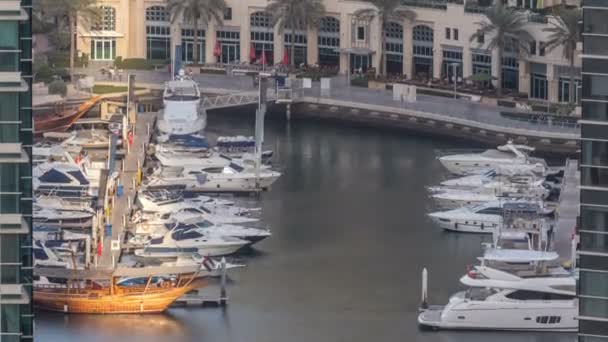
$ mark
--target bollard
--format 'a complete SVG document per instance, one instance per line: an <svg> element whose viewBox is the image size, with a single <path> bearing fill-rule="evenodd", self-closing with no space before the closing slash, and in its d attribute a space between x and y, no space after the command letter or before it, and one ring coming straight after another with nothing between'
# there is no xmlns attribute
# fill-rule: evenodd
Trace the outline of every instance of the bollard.
<svg viewBox="0 0 608 342"><path fill-rule="evenodd" d="M220 304L225 306L227 298L226 285L226 261L225 257L222 257L221 262L221 283Z"/></svg>
<svg viewBox="0 0 608 342"><path fill-rule="evenodd" d="M428 273L426 268L423 268L422 273L422 283L421 304L421 308L423 309L427 309L428 307L428 294L427 290L428 286Z"/></svg>
<svg viewBox="0 0 608 342"><path fill-rule="evenodd" d="M149 139L150 135L150 123L147 123L147 136Z"/></svg>

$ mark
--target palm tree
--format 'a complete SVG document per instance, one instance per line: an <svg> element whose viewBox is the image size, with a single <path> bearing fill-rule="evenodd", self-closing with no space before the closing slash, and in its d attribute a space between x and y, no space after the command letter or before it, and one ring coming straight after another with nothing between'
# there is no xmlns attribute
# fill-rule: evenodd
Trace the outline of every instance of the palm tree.
<svg viewBox="0 0 608 342"><path fill-rule="evenodd" d="M199 60L199 51L198 47L199 43L198 29L200 24L204 27L213 20L219 25L223 24L223 16L227 6L224 0L169 0L167 6L167 10L170 14L172 24L178 21L192 23L194 28L193 37L194 41L193 58L195 64L197 64Z"/></svg>
<svg viewBox="0 0 608 342"><path fill-rule="evenodd" d="M59 20L60 25L63 23L67 23L69 28L69 45L70 49L69 58L69 67L70 79L72 79L74 71L74 62L76 51L75 43L77 22L81 24L90 24L100 19L100 12L99 7L96 6L96 0L41 0L40 6L45 9L45 13L49 15L54 16Z"/></svg>
<svg viewBox="0 0 608 342"><path fill-rule="evenodd" d="M578 9L567 9L562 7L557 12L558 16L555 22L550 22L551 27L542 30L546 32L551 32L545 46L549 52L559 47L563 47L563 56L569 60L569 74L570 78L569 87L569 103L574 104L575 82L575 70L574 66L577 44L580 40L581 35L579 23L582 19L581 11Z"/></svg>
<svg viewBox="0 0 608 342"><path fill-rule="evenodd" d="M290 58L290 64L295 67L295 30L306 30L309 28L316 27L319 20L325 12L325 8L321 0L271 0L271 3L266 7L266 11L272 14L273 18L273 26L278 25L281 31L287 28L290 30L291 37Z"/></svg>
<svg viewBox="0 0 608 342"><path fill-rule="evenodd" d="M525 27L528 21L526 17L515 9L504 7L500 1L495 5L489 8L485 13L487 20L475 23L479 26L479 30L470 37L470 41L483 37L491 37L486 47L491 50L496 48L498 52L498 64L500 69L497 80L497 95L502 96L502 58L505 47L510 45L513 48L525 53L529 50L530 44L533 40L533 37Z"/></svg>
<svg viewBox="0 0 608 342"><path fill-rule="evenodd" d="M355 13L355 17L371 20L377 16L381 30L381 37L382 51L380 63L380 74L385 74L387 66L386 51L386 32L385 32L387 24L391 21L402 22L406 20L411 22L415 20L417 16L414 11L399 8L402 0L363 0L366 2L370 3L374 8L360 10Z"/></svg>

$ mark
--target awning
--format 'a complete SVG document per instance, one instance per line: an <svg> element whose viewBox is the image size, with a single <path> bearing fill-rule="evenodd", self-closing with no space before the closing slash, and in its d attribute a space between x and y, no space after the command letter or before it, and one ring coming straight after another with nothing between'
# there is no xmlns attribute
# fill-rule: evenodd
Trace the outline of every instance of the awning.
<svg viewBox="0 0 608 342"><path fill-rule="evenodd" d="M90 38L120 38L124 37L124 34L119 33L115 31L97 30L90 30L92 31L80 32L77 34L81 37Z"/></svg>
<svg viewBox="0 0 608 342"><path fill-rule="evenodd" d="M357 47L353 47L351 48L338 48L333 51L335 51L341 53L348 53L358 55L368 55L373 54L376 52L375 51L368 48Z"/></svg>

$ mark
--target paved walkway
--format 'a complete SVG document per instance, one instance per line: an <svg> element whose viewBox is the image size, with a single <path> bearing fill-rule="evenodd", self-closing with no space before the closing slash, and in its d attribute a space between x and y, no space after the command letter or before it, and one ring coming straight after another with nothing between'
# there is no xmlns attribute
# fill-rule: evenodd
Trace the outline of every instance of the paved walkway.
<svg viewBox="0 0 608 342"><path fill-rule="evenodd" d="M577 218L579 210L580 198L580 173L578 170L578 161L569 159L566 165L557 213L558 215L557 224L555 234L554 247L562 260L570 260L571 256L571 239L577 223Z"/></svg>
<svg viewBox="0 0 608 342"><path fill-rule="evenodd" d="M138 163L143 166L146 154L142 144L148 144L150 140L150 135L148 135L148 125L150 125L150 132L152 134L155 114L146 113L144 114L138 114L133 142L130 151L124 158L124 171L120 176L120 181L124 188L124 194L120 197L114 195L113 199L114 203L111 214L112 232L112 237L104 237L103 242L102 256L98 261L98 267L103 268L111 268L113 265L113 261L118 262L121 251L119 250L111 251L111 240L118 240L122 244L125 232L124 219L126 215L130 215L130 208L133 203L137 188L133 186L133 182L136 176ZM125 219L128 224L130 216Z"/></svg>
<svg viewBox="0 0 608 342"><path fill-rule="evenodd" d="M332 89L328 98L343 101L364 103L406 109L410 109L422 112L444 115L506 127L518 128L539 131L545 131L575 134L580 134L580 128L535 123L510 119L500 115L500 111L507 109L474 102L467 100L425 95L418 95L416 103L403 103L394 101L390 91L355 87L349 87L345 76L337 76L332 79ZM250 76L233 76L209 74L194 75L195 80L200 84L202 91L213 93L224 93L250 91L256 90ZM152 71L134 71L128 71L136 76L136 82L143 83L150 83L160 85L171 77L168 72ZM320 98L320 82L313 82L313 88L297 91L295 95ZM93 70L85 70L90 75L94 75L97 81L109 81L108 78ZM508 111L515 111L526 112L520 110L510 109Z"/></svg>

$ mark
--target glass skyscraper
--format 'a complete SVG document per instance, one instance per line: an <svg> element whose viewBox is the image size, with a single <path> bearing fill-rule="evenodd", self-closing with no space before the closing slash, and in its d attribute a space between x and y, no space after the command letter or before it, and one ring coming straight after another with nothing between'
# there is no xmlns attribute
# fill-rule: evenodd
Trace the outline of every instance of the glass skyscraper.
<svg viewBox="0 0 608 342"><path fill-rule="evenodd" d="M579 300L579 342L608 342L608 0L583 0L583 67L581 153L581 188L579 264L580 270L580 278L578 286Z"/></svg>
<svg viewBox="0 0 608 342"><path fill-rule="evenodd" d="M31 0L0 0L0 342L31 341L33 333L32 294L32 243L31 232L32 210L32 175L31 156L32 134L32 61Z"/></svg>

